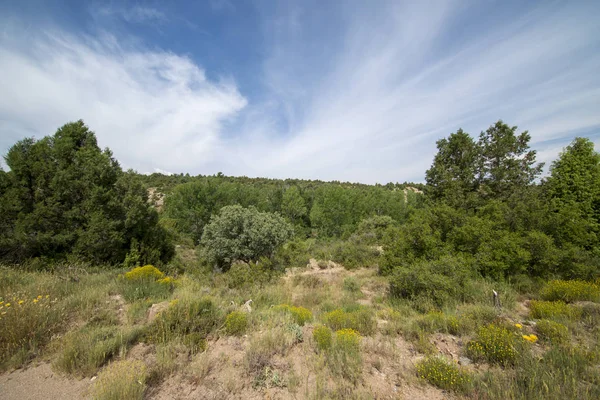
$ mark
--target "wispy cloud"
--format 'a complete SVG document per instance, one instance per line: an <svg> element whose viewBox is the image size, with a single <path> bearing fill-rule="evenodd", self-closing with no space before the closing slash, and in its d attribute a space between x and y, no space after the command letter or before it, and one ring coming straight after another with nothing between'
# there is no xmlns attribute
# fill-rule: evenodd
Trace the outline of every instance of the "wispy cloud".
<svg viewBox="0 0 600 400"><path fill-rule="evenodd" d="M214 81L207 79L204 70L187 58L170 53L127 47L111 36L77 38L59 31L52 31L30 35L16 28L0 41L0 77L3 94L0 98L0 129L3 133L1 140L4 149L23 136L45 136L66 122L82 118L98 134L100 144L111 148L116 156L126 168L131 167L141 171L151 171L156 168L172 171L188 171L220 156L213 151L219 142L223 124L235 116L246 105L246 101L230 78Z"/></svg>

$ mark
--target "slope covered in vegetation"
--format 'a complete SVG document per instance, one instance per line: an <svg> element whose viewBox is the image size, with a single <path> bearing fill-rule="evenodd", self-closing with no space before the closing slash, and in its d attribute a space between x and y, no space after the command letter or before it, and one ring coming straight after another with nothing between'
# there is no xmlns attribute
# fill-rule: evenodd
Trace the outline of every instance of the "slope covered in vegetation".
<svg viewBox="0 0 600 400"><path fill-rule="evenodd" d="M92 135L82 123L65 125L53 138L19 142L6 157L12 171L1 173L2 220L0 286L0 364L3 371L49 363L53 370L72 380L89 377L79 395L95 398L360 398L593 399L600 397L600 260L597 246L600 196L600 158L589 139L577 138L565 149L543 180L527 135L499 121L475 139L461 130L438 142L438 152L426 174L426 185L365 185L335 182L234 178L222 176L142 176L121 171L108 152L99 151ZM150 205L143 183L166 195L160 215ZM0 385L10 394L23 373L0 374ZM65 197L65 190L76 187L80 196ZM87 160L98 167L85 173Z"/></svg>

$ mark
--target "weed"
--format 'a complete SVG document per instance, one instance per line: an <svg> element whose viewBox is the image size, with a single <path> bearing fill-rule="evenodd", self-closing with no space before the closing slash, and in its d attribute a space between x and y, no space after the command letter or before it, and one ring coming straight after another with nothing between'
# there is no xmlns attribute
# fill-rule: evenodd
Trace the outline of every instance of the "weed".
<svg viewBox="0 0 600 400"><path fill-rule="evenodd" d="M333 330L352 329L357 331L364 335L371 335L375 330L376 326L372 309L364 307L361 307L349 312L339 309L334 310L327 313L322 317L323 322Z"/></svg>
<svg viewBox="0 0 600 400"><path fill-rule="evenodd" d="M355 277L346 277L343 282L343 289L351 293L359 293L360 291L360 285L358 281Z"/></svg>
<svg viewBox="0 0 600 400"><path fill-rule="evenodd" d="M90 376L95 374L99 368L103 365L122 349L135 342L141 333L141 329L137 328L125 331L121 331L118 327L112 326L107 327L85 327L78 331L72 332L68 334L62 339L61 350L53 365L56 369L70 374L82 376Z"/></svg>
<svg viewBox="0 0 600 400"><path fill-rule="evenodd" d="M132 270L124 274L124 278L129 281L136 281L149 279L155 281L164 278L164 273L159 270L155 267L151 265L145 265L147 266L133 268Z"/></svg>
<svg viewBox="0 0 600 400"><path fill-rule="evenodd" d="M357 331L350 329L343 329L336 331L333 345L327 359L328 364L333 373L343 377L354 383L357 381L361 374L362 368L362 359L360 351L360 335Z"/></svg>
<svg viewBox="0 0 600 400"><path fill-rule="evenodd" d="M438 356L430 356L418 362L416 366L418 376L426 380L431 384L445 390L450 390L461 393L465 393L469 391L472 380L471 375L455 364L450 362L443 358Z"/></svg>
<svg viewBox="0 0 600 400"><path fill-rule="evenodd" d="M275 327L260 335L252 338L245 355L244 361L246 369L250 374L259 374L267 367L271 367L271 360L273 356L277 354L284 355L289 347L293 345L295 341L290 332L281 327Z"/></svg>
<svg viewBox="0 0 600 400"><path fill-rule="evenodd" d="M576 301L600 301L600 287L598 284L577 280L563 281L565 280L554 280L547 283L544 288L540 291L540 295L543 300L552 301L563 301L568 303Z"/></svg>
<svg viewBox="0 0 600 400"><path fill-rule="evenodd" d="M432 333L438 332L447 333L455 335L459 333L461 326L457 317L445 315L444 313L435 311L427 314L421 318L417 320L417 325L423 330L427 332Z"/></svg>
<svg viewBox="0 0 600 400"><path fill-rule="evenodd" d="M313 338L316 344L319 351L325 351L330 349L332 345L332 330L325 326L321 325L314 328L313 333Z"/></svg>
<svg viewBox="0 0 600 400"><path fill-rule="evenodd" d="M569 331L568 327L560 323L550 320L543 319L538 321L536 325L536 330L542 339L550 342L556 344L566 343L569 338Z"/></svg>
<svg viewBox="0 0 600 400"><path fill-rule="evenodd" d="M540 301L532 300L530 303L530 314L532 318L541 319L543 318L548 319L556 319L558 320L575 319L580 316L581 310L566 304L562 301Z"/></svg>
<svg viewBox="0 0 600 400"><path fill-rule="evenodd" d="M246 330L248 325L248 318L246 313L241 312L237 311L234 311L227 315L225 322L225 332L229 335L239 336L243 334Z"/></svg>
<svg viewBox="0 0 600 400"><path fill-rule="evenodd" d="M283 311L289 313L298 325L303 326L307 322L311 321L313 317L311 311L303 307L299 307L291 306L287 304L282 304L275 307L275 311Z"/></svg>
<svg viewBox="0 0 600 400"><path fill-rule="evenodd" d="M467 345L467 354L475 360L484 360L492 364L510 365L514 363L522 347L518 335L504 327L493 324L491 324L479 329L476 339L471 341Z"/></svg>
<svg viewBox="0 0 600 400"><path fill-rule="evenodd" d="M125 360L112 363L100 373L92 389L92 398L95 400L119 400L123 399L134 400L138 399L142 400L146 389L146 383L147 372L144 363L140 361L129 361Z"/></svg>

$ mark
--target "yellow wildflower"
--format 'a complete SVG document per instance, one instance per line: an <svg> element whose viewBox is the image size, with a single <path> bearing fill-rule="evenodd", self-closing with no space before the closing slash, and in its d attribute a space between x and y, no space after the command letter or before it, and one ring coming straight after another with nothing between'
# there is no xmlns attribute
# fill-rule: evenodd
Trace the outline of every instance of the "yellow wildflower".
<svg viewBox="0 0 600 400"><path fill-rule="evenodd" d="M538 338L536 335L532 334L530 335L522 335L523 339L524 339L530 342L530 343L534 343L537 342Z"/></svg>
<svg viewBox="0 0 600 400"><path fill-rule="evenodd" d="M18 303L20 305L24 303L24 300L19 300Z"/></svg>
<svg viewBox="0 0 600 400"><path fill-rule="evenodd" d="M4 303L4 301L0 301L0 305L3 305Z"/></svg>
<svg viewBox="0 0 600 400"><path fill-rule="evenodd" d="M39 295L38 294L37 299L41 299L42 297L43 296Z"/></svg>
<svg viewBox="0 0 600 400"><path fill-rule="evenodd" d="M49 297L49 295L46 295L45 298L48 299Z"/></svg>
<svg viewBox="0 0 600 400"><path fill-rule="evenodd" d="M7 304L4 306L9 307L11 306L11 303L5 303Z"/></svg>
<svg viewBox="0 0 600 400"><path fill-rule="evenodd" d="M518 323L517 322L514 326L519 329L522 329L522 325Z"/></svg>
<svg viewBox="0 0 600 400"><path fill-rule="evenodd" d="M38 303L39 300L37 299L33 299L33 303Z"/></svg>

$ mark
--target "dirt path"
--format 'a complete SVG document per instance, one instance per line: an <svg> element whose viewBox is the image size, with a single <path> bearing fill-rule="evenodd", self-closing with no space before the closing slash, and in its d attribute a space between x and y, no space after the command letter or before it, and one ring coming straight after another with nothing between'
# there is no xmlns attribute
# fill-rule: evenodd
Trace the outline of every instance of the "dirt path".
<svg viewBox="0 0 600 400"><path fill-rule="evenodd" d="M66 378L56 374L52 371L50 365L45 363L22 370L18 370L11 373L0 375L0 400L67 400L84 399L90 384L89 379L78 380Z"/></svg>

